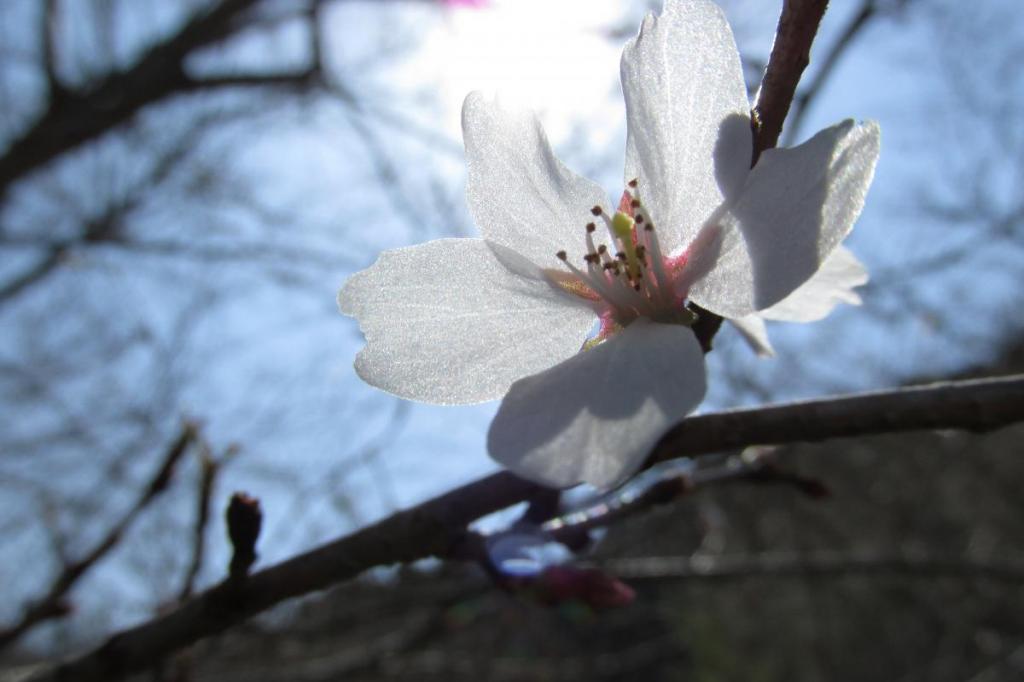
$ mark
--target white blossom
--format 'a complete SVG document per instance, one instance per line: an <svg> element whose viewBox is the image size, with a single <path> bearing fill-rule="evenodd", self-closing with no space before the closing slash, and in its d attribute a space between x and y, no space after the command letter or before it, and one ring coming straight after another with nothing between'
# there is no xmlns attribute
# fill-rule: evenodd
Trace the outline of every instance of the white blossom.
<svg viewBox="0 0 1024 682"><path fill-rule="evenodd" d="M753 170L749 107L734 38L720 10L707 0L667 0L660 16L649 15L622 55L621 73L628 125L624 192L613 204L599 186L567 169L555 156L535 115L510 110L473 92L462 108L468 173L467 200L482 238L440 240L383 253L373 266L351 277L338 295L341 311L358 319L367 343L356 359L356 372L369 383L404 398L444 404L471 403L505 397L487 436L490 455L517 474L548 485L566 486L582 482L609 488L631 475L666 428L696 408L705 393L705 367L687 301L723 316L740 319L781 303L819 270L854 225L871 180L879 146L878 126L845 121L826 129L795 148L764 151Z"/></svg>
<svg viewBox="0 0 1024 682"><path fill-rule="evenodd" d="M813 276L784 299L771 307L729 321L741 334L744 339L757 354L766 357L775 355L767 334L765 320L791 322L812 322L824 318L840 303L860 305L862 297L853 289L867 283L869 278L866 269L850 250L840 245L829 256Z"/></svg>

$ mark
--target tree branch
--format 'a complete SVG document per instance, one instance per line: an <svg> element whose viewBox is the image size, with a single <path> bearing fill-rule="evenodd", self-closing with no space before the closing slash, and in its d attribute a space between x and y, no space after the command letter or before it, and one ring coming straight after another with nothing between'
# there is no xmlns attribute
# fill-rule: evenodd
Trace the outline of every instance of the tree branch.
<svg viewBox="0 0 1024 682"><path fill-rule="evenodd" d="M31 680L110 680L143 668L171 652L223 630L282 601L325 588L351 578L374 566L409 562L430 556L447 556L471 521L535 496L541 488L504 471L463 486L333 542L253 574L240 584L227 581L193 598L174 611L114 636L93 652L35 675ZM706 454L754 444L780 444L837 437L929 428L958 428L981 432L1024 420L1024 374L1000 378L961 381L703 415L684 420L655 447L648 464L673 456Z"/></svg>
<svg viewBox="0 0 1024 682"><path fill-rule="evenodd" d="M927 429L959 429L977 432L992 430L1024 419L1024 374L1004 377L956 381L755 408L741 409L691 417L680 422L662 438L647 461L647 466L669 459L758 444L781 444L818 441L833 438Z"/></svg>

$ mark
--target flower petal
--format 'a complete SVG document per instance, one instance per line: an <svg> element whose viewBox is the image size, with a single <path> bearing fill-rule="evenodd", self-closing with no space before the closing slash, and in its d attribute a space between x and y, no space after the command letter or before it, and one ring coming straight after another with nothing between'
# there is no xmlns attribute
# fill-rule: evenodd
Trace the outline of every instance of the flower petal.
<svg viewBox="0 0 1024 682"><path fill-rule="evenodd" d="M763 318L773 320L797 322L808 322L824 319L840 302L859 306L862 300L853 288L866 284L869 278L866 269L850 250L840 245L825 261L817 273L809 280L780 302L760 312Z"/></svg>
<svg viewBox="0 0 1024 682"><path fill-rule="evenodd" d="M765 322L759 314L754 313L743 317L730 319L727 321L732 324L741 335L744 340L756 354L762 357L773 357L775 354L768 337Z"/></svg>
<svg viewBox="0 0 1024 682"><path fill-rule="evenodd" d="M384 252L373 266L352 276L337 295L341 312L357 318L367 342L355 361L356 372L368 383L403 398L441 404L466 404L500 398L516 379L539 372L577 353L595 321L594 313L582 302L576 306L567 295L553 287L524 257L480 239L444 239Z"/></svg>
<svg viewBox="0 0 1024 682"><path fill-rule="evenodd" d="M766 150L750 174L738 200L717 222L703 229L718 232L717 239L705 239L710 246L692 258L701 265L702 278L694 284L689 294L696 303L726 317L737 318L775 305L814 275L851 229L861 211L879 153L879 127L873 122L857 125L849 120L824 130L796 148Z"/></svg>
<svg viewBox="0 0 1024 682"><path fill-rule="evenodd" d="M468 170L467 183L467 199L472 216L482 235L489 240L515 250L541 266L563 269L555 254L561 250L584 252L585 225L594 219L589 211L596 205L607 205L607 196L600 186L566 168L554 155L539 121L533 113L508 110L474 91L465 99L462 120Z"/></svg>
<svg viewBox="0 0 1024 682"><path fill-rule="evenodd" d="M658 230L666 254L688 244L696 232L718 206L738 193L749 171L752 148L748 101L739 56L732 33L720 9L710 1L675 2L668 0L660 16L647 15L637 37L626 45L621 62L621 77L627 111L626 181L639 177L639 192Z"/></svg>
<svg viewBox="0 0 1024 682"><path fill-rule="evenodd" d="M634 473L666 429L694 409L703 398L706 388L703 354L694 334L688 327L655 323L640 319L601 344L539 374L515 382L504 399L488 433L488 448L491 456L518 475L545 485L565 487L584 481L600 488L612 487Z"/></svg>

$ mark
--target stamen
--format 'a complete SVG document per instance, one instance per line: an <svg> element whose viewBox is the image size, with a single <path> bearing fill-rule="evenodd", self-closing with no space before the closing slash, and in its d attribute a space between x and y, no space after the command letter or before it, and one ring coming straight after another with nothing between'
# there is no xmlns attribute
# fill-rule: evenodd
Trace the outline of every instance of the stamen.
<svg viewBox="0 0 1024 682"><path fill-rule="evenodd" d="M582 257L584 264L578 267L569 262L566 251L556 253L571 273L563 276L581 291L589 292L586 297L593 301L604 301L597 311L623 327L638 317L647 317L661 321L688 323L680 314L680 301L673 288L670 267L666 262L654 227L645 211L638 191L639 181L635 178L629 182L613 215L597 204L590 209L592 216L603 221L611 241L596 245L594 235L597 229L597 220L585 224L586 251ZM574 289L562 284L562 288L575 294Z"/></svg>

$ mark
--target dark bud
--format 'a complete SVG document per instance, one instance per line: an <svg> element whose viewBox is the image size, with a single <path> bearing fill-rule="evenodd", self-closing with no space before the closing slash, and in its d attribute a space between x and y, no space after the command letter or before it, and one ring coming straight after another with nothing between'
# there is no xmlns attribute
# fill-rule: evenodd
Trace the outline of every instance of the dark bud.
<svg viewBox="0 0 1024 682"><path fill-rule="evenodd" d="M226 514L226 519L229 538L233 548L233 554L230 565L230 576L234 578L245 577L257 557L255 548L261 528L262 520L262 513L259 500L244 493L238 492L232 495Z"/></svg>

